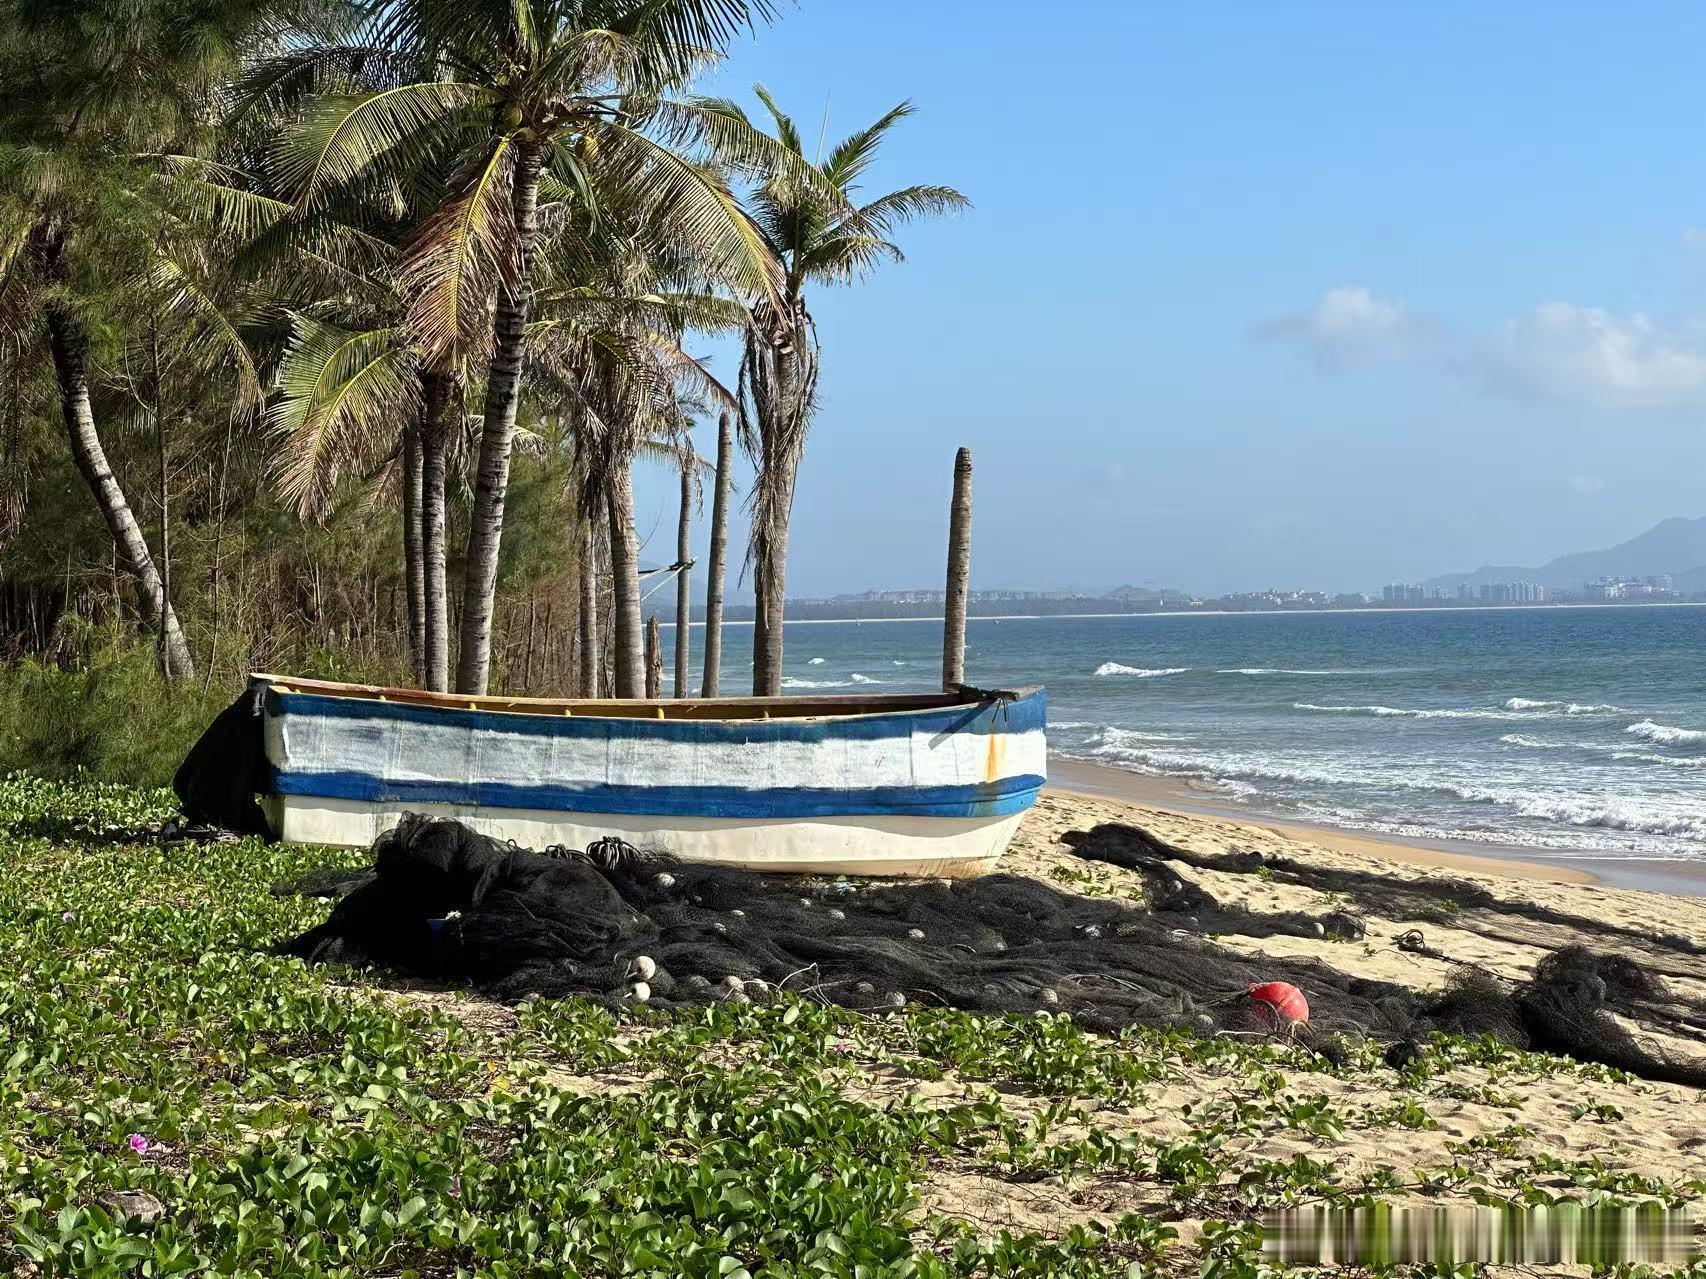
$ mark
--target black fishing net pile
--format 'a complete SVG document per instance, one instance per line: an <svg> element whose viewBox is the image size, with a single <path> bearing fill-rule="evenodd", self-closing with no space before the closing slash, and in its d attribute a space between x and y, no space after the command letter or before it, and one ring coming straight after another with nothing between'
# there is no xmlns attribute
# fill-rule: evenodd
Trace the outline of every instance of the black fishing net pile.
<svg viewBox="0 0 1706 1279"><path fill-rule="evenodd" d="M869 883L769 876L631 851L531 853L474 833L456 822L411 816L375 843L373 871L338 901L326 923L291 942L290 952L311 960L377 966L438 980L470 983L499 998L582 995L616 1004L631 998L630 970L640 955L654 961L650 1002L665 1005L721 998L765 998L780 990L871 1011L913 1002L988 1012L1052 1010L1071 1013L1083 1024L1109 1032L1135 1023L1258 1031L1268 1023L1246 995L1250 984L1284 980L1308 991L1314 1011L1307 1034L1322 1038L1375 1026L1395 1030L1406 1021L1402 987L1359 979L1307 960L1248 961L1212 944L1188 918L1166 918L1132 903L1077 895L1028 878L998 874L969 880ZM292 889L337 887L298 883Z"/></svg>
<svg viewBox="0 0 1706 1279"><path fill-rule="evenodd" d="M1633 961L1576 948L1560 950L1520 989L1483 974L1465 978L1432 1002L1397 984L1366 980L1311 960L1244 958L1211 941L1209 935L1361 937L1362 921L1350 911L1259 913L1224 905L1167 866L1169 849L1133 827L1108 827L1070 838L1080 855L1128 866L1143 875L1149 904L1079 894L1024 877L993 875L971 880L870 883L770 876L639 853L613 840L587 850L525 851L476 833L458 823L411 815L375 843L373 868L354 877L336 874L281 887L289 891L342 894L325 923L289 943L290 952L312 961L375 966L434 981L468 984L502 1000L579 995L614 1005L634 1000L638 988L655 1004L764 1000L782 991L868 1011L914 1002L985 1012L1069 1011L1080 1024L1107 1032L1138 1024L1246 1034L1274 1031L1270 1011L1247 996L1252 983L1286 981L1307 992L1309 1025L1291 1031L1326 1052L1339 1034L1393 1041L1396 1062L1430 1029L1494 1034L1514 1045L1544 1048L1662 1078L1706 1085L1706 1069L1666 1061L1641 1049L1607 1012L1687 1019L1657 981Z"/></svg>

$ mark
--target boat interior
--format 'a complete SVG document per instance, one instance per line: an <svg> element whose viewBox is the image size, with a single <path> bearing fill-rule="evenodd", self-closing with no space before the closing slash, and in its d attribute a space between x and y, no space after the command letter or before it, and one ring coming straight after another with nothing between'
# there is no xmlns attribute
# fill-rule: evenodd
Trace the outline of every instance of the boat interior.
<svg viewBox="0 0 1706 1279"><path fill-rule="evenodd" d="M1035 689L990 690L967 687L941 692L817 695L793 697L734 697L667 699L566 699L454 694L256 673L250 681L265 683L281 691L425 706L525 714L619 718L696 720L744 720L799 719L929 710L1024 697Z"/></svg>

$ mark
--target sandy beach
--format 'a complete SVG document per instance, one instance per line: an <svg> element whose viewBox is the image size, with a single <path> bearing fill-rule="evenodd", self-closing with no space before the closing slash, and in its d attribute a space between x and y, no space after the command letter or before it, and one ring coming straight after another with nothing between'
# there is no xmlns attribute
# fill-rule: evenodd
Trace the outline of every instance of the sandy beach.
<svg viewBox="0 0 1706 1279"><path fill-rule="evenodd" d="M1514 1186L1558 1160L1545 1186L1584 1185L1570 1169L1592 1167L1611 1182L1706 1184L1706 1109L1697 1090L1666 1084L1596 1080L1467 1064L1417 1088L1390 1072L1345 1077L1289 1071L1281 1096L1322 1096L1371 1116L1412 1104L1428 1115L1417 1127L1397 1132L1378 1123L1354 1124L1337 1139L1276 1125L1244 1142L1239 1157L1249 1167L1304 1157L1329 1160L1346 1184L1392 1170L1407 1184L1426 1183L1431 1169L1452 1164L1469 1171L1460 1185L1395 1196L1394 1203L1469 1204L1476 1184ZM1520 858L1465 854L1187 811L1148 779L1073 766L1061 769L1013 842L1004 870L1077 884L1086 892L1139 893L1137 875L1077 859L1060 836L1104 823L1133 823L1182 848L1208 853L1255 849L1310 865L1377 872L1401 880L1448 876L1476 883L1506 898L1549 906L1624 930L1613 948L1656 964L1672 992L1697 1003L1706 999L1706 963L1647 947L1639 939L1670 933L1706 945L1706 912L1685 897L1608 886L1583 871ZM1370 914L1366 940L1354 943L1292 937L1215 939L1246 954L1314 957L1342 970L1423 990L1439 989L1467 962L1514 981L1526 978L1551 947L1574 939L1605 947L1606 936L1574 937L1562 927L1542 945L1526 944L1476 921L1426 925L1426 940L1445 960L1407 953L1393 943L1416 923ZM1163 1212L1189 1241L1195 1227L1191 1211L1155 1188L1112 1177L1018 1187L986 1174L944 1170L932 1188L931 1205L994 1225L1059 1233L1066 1225L1126 1208ZM1097 1107L1079 1126L1165 1142L1190 1132L1195 1117L1248 1087L1235 1070L1186 1065L1142 1105ZM1249 875L1219 874L1173 862L1170 867L1227 902L1257 911L1322 910L1332 905L1319 893ZM894 1084L876 1089L890 1103L903 1094L943 1100L977 1093L977 1085L961 1083ZM1638 1026L1639 1041L1673 1056L1699 1058L1699 1037L1677 1037ZM1087 792L1096 785L1143 796L1140 801Z"/></svg>

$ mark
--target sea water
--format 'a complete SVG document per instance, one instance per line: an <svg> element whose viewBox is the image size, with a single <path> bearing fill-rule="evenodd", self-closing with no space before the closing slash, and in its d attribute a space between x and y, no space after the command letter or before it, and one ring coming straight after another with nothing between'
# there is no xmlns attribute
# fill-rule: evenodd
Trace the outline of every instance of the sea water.
<svg viewBox="0 0 1706 1279"><path fill-rule="evenodd" d="M967 681L990 688L1045 683L1050 697L1050 747L1056 756L1195 781L1253 812L1419 838L1463 839L1578 856L1706 860L1706 608L1677 606L973 620L968 627ZM940 621L790 624L786 636L785 691L904 691L935 688L940 674ZM729 627L725 640L727 671L744 673L750 657L750 627Z"/></svg>

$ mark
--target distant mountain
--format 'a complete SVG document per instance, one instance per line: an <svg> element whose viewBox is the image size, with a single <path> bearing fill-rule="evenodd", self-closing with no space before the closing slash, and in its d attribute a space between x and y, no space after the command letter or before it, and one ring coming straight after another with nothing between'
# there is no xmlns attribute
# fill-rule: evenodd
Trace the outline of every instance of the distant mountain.
<svg viewBox="0 0 1706 1279"><path fill-rule="evenodd" d="M1676 590L1687 592L1706 589L1706 516L1694 519L1676 517L1664 520L1646 532L1608 549L1567 554L1536 568L1516 566L1483 566L1472 573L1449 574L1429 579L1421 585L1453 590L1462 583L1478 584L1501 581L1529 581L1552 588L1578 589L1586 582L1602 577L1643 577L1671 574Z"/></svg>
<svg viewBox="0 0 1706 1279"><path fill-rule="evenodd" d="M1128 604L1137 603L1154 603L1164 599L1173 600L1190 599L1189 593L1177 588L1161 588L1132 585L1123 585L1103 593L1101 598Z"/></svg>

